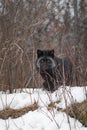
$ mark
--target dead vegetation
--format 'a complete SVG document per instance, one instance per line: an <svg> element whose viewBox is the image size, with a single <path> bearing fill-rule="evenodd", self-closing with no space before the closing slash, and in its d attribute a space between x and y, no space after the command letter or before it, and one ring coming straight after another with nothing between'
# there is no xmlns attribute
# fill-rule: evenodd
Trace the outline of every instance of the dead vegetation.
<svg viewBox="0 0 87 130"><path fill-rule="evenodd" d="M56 56L60 56L65 55L69 57L73 63L73 86L79 85L77 86L83 86L87 85L87 59L86 61L87 55L87 43L86 45L87 34L86 27L87 29L86 21L87 21L85 16L86 12L86 0L79 0L79 8L77 8L77 1L72 0L72 1L65 1L66 4L60 7L61 0L57 1L49 0L51 1L43 0L0 0L0 91L5 91L9 90L11 94L13 91L13 89L24 88L31 88L29 87L37 88L37 86L41 87L42 83L41 81L42 81L35 68L36 55L37 49L53 49L55 50L55 54ZM75 14L78 14L71 17L70 13L71 7L68 6L72 5L72 9L73 9ZM64 15L61 13L65 11ZM56 7L56 11L55 13L55 9ZM49 7L50 4L50 9ZM72 4L73 1L73 5Z"/></svg>
<svg viewBox="0 0 87 130"><path fill-rule="evenodd" d="M36 103L35 103L31 105L23 108L17 109L13 109L9 107L9 108L4 109L0 111L0 118L4 119L8 119L9 117L13 118L17 118L20 117L30 111L33 111L37 109L38 107Z"/></svg>
<svg viewBox="0 0 87 130"><path fill-rule="evenodd" d="M47 109L50 110L54 108L57 108L58 111L62 109L56 106L58 105L56 104L60 103L60 100L57 101L53 102L52 101L49 105L48 103Z"/></svg>
<svg viewBox="0 0 87 130"><path fill-rule="evenodd" d="M87 100L82 101L84 102L78 103L74 103L69 106L67 106L67 108L63 110L64 109L60 108L57 106L60 102L60 100L57 101L53 102L50 103L50 105L49 103L47 107L48 111L53 110L51 109L55 108L59 111L65 112L65 113L71 117L72 117L78 120L86 127L87 127ZM17 118L20 117L30 111L34 111L34 110L38 109L38 106L36 102L35 103L29 106L22 108L18 109L14 109L9 107L0 111L0 118L3 119L8 119L9 117L13 118Z"/></svg>
<svg viewBox="0 0 87 130"><path fill-rule="evenodd" d="M72 117L73 117L78 120L86 127L87 127L87 100L84 101L80 103L74 103L67 107L64 111L65 112Z"/></svg>
<svg viewBox="0 0 87 130"><path fill-rule="evenodd" d="M51 102L48 106L47 109L49 110L53 110L51 109L55 108L59 111L61 111L67 113L68 116L69 114L69 116L74 118L78 120L86 127L87 127L87 100L84 101L80 103L74 103L69 106L67 106L67 108L63 110L63 109L58 107L57 104L61 102L59 101L55 102Z"/></svg>
<svg viewBox="0 0 87 130"><path fill-rule="evenodd" d="M47 109L50 110L53 108L56 108L56 106L55 102L51 102L48 106Z"/></svg>

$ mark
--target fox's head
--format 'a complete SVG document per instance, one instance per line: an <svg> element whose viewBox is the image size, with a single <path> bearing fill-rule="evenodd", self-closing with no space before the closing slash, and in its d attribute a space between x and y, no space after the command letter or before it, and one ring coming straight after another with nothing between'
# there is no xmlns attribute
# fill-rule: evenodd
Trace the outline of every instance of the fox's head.
<svg viewBox="0 0 87 130"><path fill-rule="evenodd" d="M54 50L37 50L37 61L36 65L38 68L39 69L43 71L47 71L46 70L54 68L56 65L54 58Z"/></svg>

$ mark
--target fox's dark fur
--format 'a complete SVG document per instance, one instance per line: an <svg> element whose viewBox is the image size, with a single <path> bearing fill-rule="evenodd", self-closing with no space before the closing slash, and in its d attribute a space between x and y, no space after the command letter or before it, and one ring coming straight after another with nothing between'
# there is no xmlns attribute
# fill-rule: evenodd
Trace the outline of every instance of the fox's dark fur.
<svg viewBox="0 0 87 130"><path fill-rule="evenodd" d="M43 85L45 89L52 91L53 91L58 88L55 86L63 85L65 82L65 85L71 85L72 83L72 63L69 58L65 57L61 58L56 57L54 54L54 50L37 50L37 56L36 67L38 71L44 80L44 81Z"/></svg>

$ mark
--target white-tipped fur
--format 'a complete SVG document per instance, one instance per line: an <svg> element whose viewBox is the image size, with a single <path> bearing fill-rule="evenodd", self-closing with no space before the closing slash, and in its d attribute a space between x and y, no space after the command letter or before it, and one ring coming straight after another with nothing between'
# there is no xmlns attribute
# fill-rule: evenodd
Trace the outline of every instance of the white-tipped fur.
<svg viewBox="0 0 87 130"><path fill-rule="evenodd" d="M53 69L56 65L55 61L50 57L47 57L47 59L50 59L52 63L52 67ZM44 58L42 57L38 59L37 62L37 67L40 68L40 60L42 60Z"/></svg>

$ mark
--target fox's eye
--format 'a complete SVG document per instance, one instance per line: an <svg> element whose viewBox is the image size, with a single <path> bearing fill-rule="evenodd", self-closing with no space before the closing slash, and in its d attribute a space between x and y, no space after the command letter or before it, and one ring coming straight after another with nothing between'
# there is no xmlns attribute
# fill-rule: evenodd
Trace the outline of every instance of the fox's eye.
<svg viewBox="0 0 87 130"><path fill-rule="evenodd" d="M43 63L44 63L44 59L41 59L40 62Z"/></svg>
<svg viewBox="0 0 87 130"><path fill-rule="evenodd" d="M47 63L51 63L51 60L49 59L47 59Z"/></svg>

